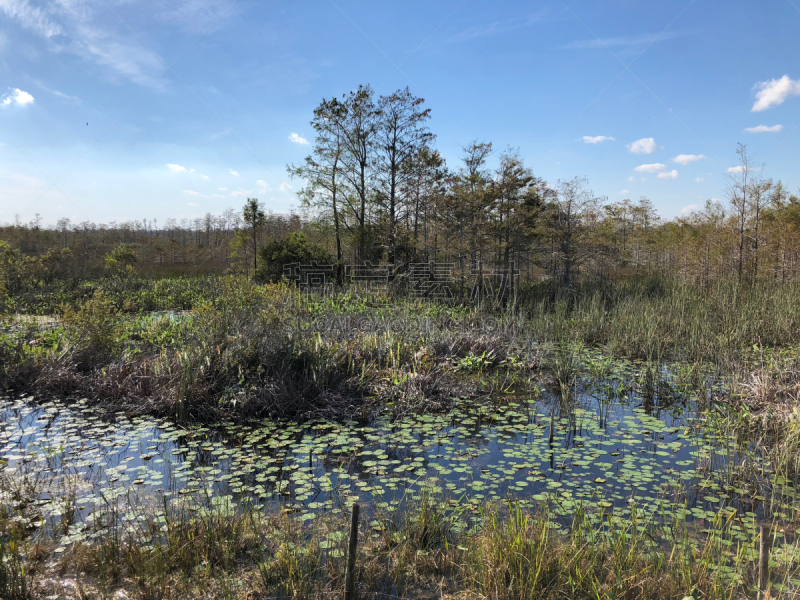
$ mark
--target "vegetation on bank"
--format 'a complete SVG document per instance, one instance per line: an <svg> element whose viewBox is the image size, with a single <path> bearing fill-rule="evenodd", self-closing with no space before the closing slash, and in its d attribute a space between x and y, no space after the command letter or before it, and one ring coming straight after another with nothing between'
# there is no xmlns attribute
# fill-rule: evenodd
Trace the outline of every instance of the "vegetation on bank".
<svg viewBox="0 0 800 600"><path fill-rule="evenodd" d="M703 292L679 281L656 277L581 285L575 293L564 296L545 284L522 289L516 310L376 297L351 290L328 296L308 297L286 284L260 285L240 276L163 280L117 277L86 284L86 297L64 295L48 321L19 314L8 316L0 345L0 385L26 393L92 398L116 409L167 414L181 418L208 420L220 416L327 417L344 418L375 409L389 399L423 403L447 398L455 358L486 353L501 372L518 373L505 358L514 357L516 365L531 362L531 344L580 344L608 349L613 355L658 364L668 360L710 365L737 383L736 392L755 399L792 397L795 347L800 329L800 294L794 285L765 284L755 287L724 281ZM21 296L18 303L41 307L37 296Z"/></svg>
<svg viewBox="0 0 800 600"><path fill-rule="evenodd" d="M521 288L516 306L448 304L361 293L351 287L330 295L305 295L287 284L261 285L241 275L153 280L125 272L86 284L87 293L72 296L66 291L48 319L18 311L6 317L0 348L1 381L8 390L42 397L87 398L99 411L165 415L181 423L257 417L369 421L374 414L415 415L446 410L457 396L477 402L535 395L536 385L544 385L561 397L568 411L580 382L603 378L615 360L635 359L641 373L631 392L645 398L661 396L665 362L702 394L708 424L754 448L761 461L782 478L794 478L798 472L800 419L797 414L799 297L794 285L742 285L730 280L701 290L680 280L654 277L580 283L567 295L547 284ZM488 502L482 506L482 526L472 531L453 526L466 507L458 502L420 497L408 503L405 515L374 513L362 526L358 579L364 597L385 595L511 598L750 598L757 575L757 536L744 543L733 534L739 522L722 510L711 524L627 516L583 522L579 510L570 527L554 527L545 505L535 511L510 503ZM105 536L78 544L65 556L54 552L54 541L21 526L15 507L36 505L37 487L6 478L0 484L5 496L0 522L4 559L0 590L12 599L58 594L64 597L105 597L121 588L135 598L182 598L204 593L212 597L324 597L342 592L347 515L340 511L309 524L293 514L217 506L206 513L170 506L167 521L144 518L135 530L110 528ZM784 547L772 579L794 589L795 551ZM36 294L16 296L17 309L39 306ZM136 544L133 535L147 534L151 544Z"/></svg>
<svg viewBox="0 0 800 600"><path fill-rule="evenodd" d="M456 529L453 504L423 495L400 516L376 513L361 522L356 563L357 596L361 598L410 597L525 599L543 598L671 600L675 598L750 599L758 577L758 539L731 554L734 521L721 513L708 530L683 521L665 523L635 516L622 519L610 515L600 524L589 523L583 510L578 510L570 527L558 528L548 516L546 506L532 513L511 501L485 504L480 508L481 526L467 532ZM156 521L144 522L131 534L120 528L95 543L77 544L69 554L52 556L45 540L32 544L4 542L9 559L0 570L0 593L10 600L25 600L38 597L97 599L121 594L135 599L222 598L326 598L343 594L347 552L347 514L339 511L308 524L287 513L231 512L224 506L191 517L184 511L170 512L163 527ZM791 587L793 546L774 558L774 587ZM27 572L23 578L19 548L28 551ZM7 537L9 519L0 520ZM142 536L154 540L149 544L138 543Z"/></svg>

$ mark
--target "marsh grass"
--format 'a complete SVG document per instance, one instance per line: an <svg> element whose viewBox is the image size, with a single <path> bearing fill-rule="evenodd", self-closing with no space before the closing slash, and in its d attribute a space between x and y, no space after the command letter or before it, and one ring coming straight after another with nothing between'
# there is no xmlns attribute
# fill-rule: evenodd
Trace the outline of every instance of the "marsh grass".
<svg viewBox="0 0 800 600"><path fill-rule="evenodd" d="M399 299L390 304L344 292L334 297L302 298L287 286L259 286L238 277L188 282L120 280L66 299L61 323L7 322L0 339L0 384L21 392L89 399L109 411L163 415L181 421L213 422L257 417L367 421L386 409L396 416L446 410L454 395L478 404L520 392L534 399L543 374L568 411L577 388L587 381L613 398L636 394L648 409L696 393L697 409L718 437L750 452L715 475L769 505L772 488L762 482L766 471L795 482L800 472L800 365L796 343L800 329L800 296L796 287L761 284L746 289L724 281L704 291L665 277L585 284L567 296L539 286L527 290L515 310L492 315L469 306L449 306ZM544 506L531 510L513 502L484 504L476 513L460 502L423 495L397 513L374 512L361 530L358 564L360 594L473 598L742 598L753 597L758 540L731 536L736 523L728 512L700 524L670 517L645 520L634 511L626 517L577 509L570 523L557 520ZM329 597L342 592L347 520L342 512L320 513L312 521L275 509L233 509L227 504L143 506L136 519L121 525L122 504L112 499L91 524L98 528L62 553L35 522L36 504L42 493L44 472L21 472L2 480L0 597L23 598L46 585L44 574L54 570L80 581L81 597L107 597L122 589L132 598L235 597ZM789 598L796 588L797 549L786 542L775 550L774 581ZM65 476L54 489L61 518L50 530L75 532L76 487ZM370 328L302 328L315 320L346 316L370 320ZM416 319L434 319L434 331L407 325ZM623 359L633 376L617 377L615 365ZM189 311L181 314L145 315L154 308ZM494 318L491 332L477 325Z"/></svg>
<svg viewBox="0 0 800 600"><path fill-rule="evenodd" d="M0 598L7 600L29 600L33 597L31 593L25 571L24 560L19 551L19 541L12 535L8 540L0 539Z"/></svg>
<svg viewBox="0 0 800 600"><path fill-rule="evenodd" d="M722 372L734 374L751 387L751 398L784 396L787 404L797 401L797 385L773 380L775 365L758 365L752 348L792 348L800 328L800 295L794 287L764 283L747 288L723 281L705 291L669 278L633 278L619 282L587 282L568 296L544 286L527 289L517 308L492 313L464 304L449 305L398 298L390 303L345 290L333 296L302 295L288 285L262 286L236 276L172 281L115 279L91 290L91 294L60 305L61 319L45 326L30 322L7 322L0 337L0 385L25 393L89 398L113 410L166 415L185 421L251 417L363 419L390 402L402 412L443 410L450 396L505 393L521 382L519 365L537 372L544 364L562 398L571 396L581 371L591 370L582 348L604 348L614 356L644 361L640 389L648 399L662 395L660 370L665 361L714 366ZM148 316L155 298L162 298L157 307L190 311ZM531 348L550 348L537 355Z"/></svg>
<svg viewBox="0 0 800 600"><path fill-rule="evenodd" d="M531 598L639 599L704 598L750 598L754 592L758 539L731 546L734 517L721 511L713 521L701 525L678 519L640 518L635 510L624 519L608 511L599 522L581 507L570 524L559 524L544 506L531 510L512 500L483 504L474 514L452 500L423 495L402 515L366 514L360 530L357 578L360 597L425 597L433 592L439 597L524 599ZM284 511L256 509L230 511L223 505L204 512L172 510L167 517L78 544L69 552L56 557L40 552L27 558L17 552L33 546L18 542L0 570L0 585L7 585L5 598L24 599L59 590L44 565L55 568L60 577L79 581L84 598L109 597L121 591L129 598L187 598L201 591L206 598L251 597L326 598L343 592L348 519L346 511L322 515L310 522ZM781 588L791 598L797 567L795 545L776 547L772 562L773 598Z"/></svg>

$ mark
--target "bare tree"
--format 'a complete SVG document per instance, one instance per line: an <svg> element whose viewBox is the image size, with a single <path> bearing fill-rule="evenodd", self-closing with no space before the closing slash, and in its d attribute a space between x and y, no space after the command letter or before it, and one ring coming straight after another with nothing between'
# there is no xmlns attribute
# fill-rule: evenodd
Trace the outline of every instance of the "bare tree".
<svg viewBox="0 0 800 600"><path fill-rule="evenodd" d="M337 281L341 284L343 256L341 233L343 223L340 208L340 197L342 192L346 192L346 183L341 175L344 164L344 156L347 140L345 126L347 111L346 106L334 98L330 100L323 100L315 110L311 123L317 134L311 156L306 157L303 164L297 166L289 165L287 169L292 177L305 178L308 183L298 194L304 205L320 207L331 210L334 228L337 263Z"/></svg>
<svg viewBox="0 0 800 600"><path fill-rule="evenodd" d="M380 97L378 104L378 121L376 146L380 197L384 200L388 221L388 235L387 246L389 263L396 269L398 224L402 218L400 212L403 203L400 194L406 181L408 170L403 169L404 164L414 159L418 150L429 143L434 137L424 124L430 117L430 109L422 109L423 99L412 95L407 87L388 96Z"/></svg>
<svg viewBox="0 0 800 600"><path fill-rule="evenodd" d="M735 229L738 240L737 272L739 283L743 281L745 260L745 249L748 225L751 211L751 200L750 196L754 171L751 160L745 145L739 143L737 147L737 154L739 158L739 165L729 170L727 175L728 183L726 195L732 208Z"/></svg>
<svg viewBox="0 0 800 600"><path fill-rule="evenodd" d="M575 272L591 255L594 249L591 242L592 228L597 219L597 214L602 198L596 197L592 191L585 189L588 182L586 178L576 177L569 180L559 180L554 200L551 205L550 233L555 239L555 246L557 257L560 262L562 283L565 290L572 287Z"/></svg>
<svg viewBox="0 0 800 600"><path fill-rule="evenodd" d="M367 241L367 206L371 190L370 171L372 164L378 113L373 100L373 90L368 86L361 86L344 98L345 112L344 140L346 151L343 155L345 168L343 173L356 194L355 204L348 198L348 207L354 214L357 224L357 248L359 258L365 256Z"/></svg>

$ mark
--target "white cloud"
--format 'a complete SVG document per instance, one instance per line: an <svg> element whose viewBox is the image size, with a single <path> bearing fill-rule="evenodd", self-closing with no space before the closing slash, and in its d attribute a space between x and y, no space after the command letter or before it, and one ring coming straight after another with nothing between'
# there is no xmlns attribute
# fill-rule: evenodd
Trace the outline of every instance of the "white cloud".
<svg viewBox="0 0 800 600"><path fill-rule="evenodd" d="M599 135L601 136L584 136L581 138L584 143L591 144L596 144L601 143L605 141L615 141L615 137L607 136Z"/></svg>
<svg viewBox="0 0 800 600"><path fill-rule="evenodd" d="M288 138L291 142L303 145L308 145L309 141L303 137L296 133L291 133L288 137Z"/></svg>
<svg viewBox="0 0 800 600"><path fill-rule="evenodd" d="M241 190L234 191L229 194L233 197L249 197L249 195L253 192L246 190L239 189Z"/></svg>
<svg viewBox="0 0 800 600"><path fill-rule="evenodd" d="M258 186L265 189L269 189L269 186L266 181L262 180L259 180L256 182Z"/></svg>
<svg viewBox="0 0 800 600"><path fill-rule="evenodd" d="M642 138L626 146L632 152L636 154L650 154L659 149L654 140L654 138Z"/></svg>
<svg viewBox="0 0 800 600"><path fill-rule="evenodd" d="M487 25L483 25L473 26L451 36L445 41L449 43L467 41L476 38L502 34L529 26L539 21L544 17L544 13L530 15L525 19L521 19L517 18L494 22Z"/></svg>
<svg viewBox="0 0 800 600"><path fill-rule="evenodd" d="M561 47L565 49L587 49L602 48L607 49L616 47L631 51L638 50L649 46L659 41L664 41L684 34L680 32L663 32L659 34L641 34L621 37L603 38L596 38L585 40L573 41Z"/></svg>
<svg viewBox="0 0 800 600"><path fill-rule="evenodd" d="M752 108L752 112L760 112L772 107L782 104L788 97L800 95L800 80L794 81L787 74L779 79L774 79L756 84L758 91L756 95L756 100Z"/></svg>
<svg viewBox="0 0 800 600"><path fill-rule="evenodd" d="M289 184L284 182L280 185L279 189L284 192L292 190L293 188L294 187Z"/></svg>
<svg viewBox="0 0 800 600"><path fill-rule="evenodd" d="M224 196L219 194L205 194L192 190L182 190L184 193L194 197L207 198L224 198Z"/></svg>
<svg viewBox="0 0 800 600"><path fill-rule="evenodd" d="M666 179L675 179L679 177L679 174L677 170L671 170L673 171L659 173L657 178Z"/></svg>
<svg viewBox="0 0 800 600"><path fill-rule="evenodd" d="M783 125L778 124L773 126L761 125L753 127L745 128L744 131L751 133L760 133L775 132L779 132L783 129Z"/></svg>
<svg viewBox="0 0 800 600"><path fill-rule="evenodd" d="M118 79L120 75L141 85L152 86L164 69L164 64L147 48L140 43L122 23L110 23L107 18L108 8L102 3L90 3L73 0L60 0L49 2L37 2L38 6L28 0L3 0L0 4L0 11L17 23L43 37L48 44L47 49L55 54L68 53L99 66ZM163 88L163 84L156 83L156 87Z"/></svg>
<svg viewBox="0 0 800 600"><path fill-rule="evenodd" d="M628 180L631 182L635 181L635 176L629 176Z"/></svg>
<svg viewBox="0 0 800 600"><path fill-rule="evenodd" d="M647 164L639 165L633 169L637 172L655 173L666 170L666 165L659 163L655 163L651 164Z"/></svg>
<svg viewBox="0 0 800 600"><path fill-rule="evenodd" d="M202 178L206 180L210 179L208 178L210 177L204 174L201 174L201 178Z"/></svg>
<svg viewBox="0 0 800 600"><path fill-rule="evenodd" d="M685 207L681 210L681 215L687 215L703 208L699 205L693 204Z"/></svg>
<svg viewBox="0 0 800 600"><path fill-rule="evenodd" d="M1 104L8 106L14 102L19 105L25 105L34 103L34 97L30 94L16 87L11 94L5 96Z"/></svg>
<svg viewBox="0 0 800 600"><path fill-rule="evenodd" d="M169 164L165 165L168 167L170 171L175 172L187 172L187 168L178 164L167 163Z"/></svg>
<svg viewBox="0 0 800 600"><path fill-rule="evenodd" d="M622 189L624 190L621 190L620 194L628 194L629 192L630 191L626 189Z"/></svg>
<svg viewBox="0 0 800 600"><path fill-rule="evenodd" d="M73 32L73 42L69 46L72 52L84 59L95 63L108 72L111 80L117 79L121 76L139 85L163 88L163 83L157 79L164 72L164 63L135 40L128 37L124 31L120 32L103 27L88 21L78 21Z"/></svg>
<svg viewBox="0 0 800 600"><path fill-rule="evenodd" d="M727 171L728 173L735 174L741 173L744 171L744 167L741 165L736 165L738 166L728 168Z"/></svg>
<svg viewBox="0 0 800 600"><path fill-rule="evenodd" d="M220 187L219 190L222 191L227 191L228 189L228 187Z"/></svg>
<svg viewBox="0 0 800 600"><path fill-rule="evenodd" d="M66 94L58 90L50 88L45 85L40 81L33 79L32 81L40 88L45 91L65 101L75 104L81 104L81 100L79 97Z"/></svg>
<svg viewBox="0 0 800 600"><path fill-rule="evenodd" d="M191 207L199 207L199 204L192 202L190 202L186 204Z"/></svg>
<svg viewBox="0 0 800 600"><path fill-rule="evenodd" d="M706 180L702 177L698 177L694 180L698 183L701 183L705 181Z"/></svg>
<svg viewBox="0 0 800 600"><path fill-rule="evenodd" d="M702 160L706 158L705 155L681 154L672 159L671 161L685 166L691 162Z"/></svg>
<svg viewBox="0 0 800 600"><path fill-rule="evenodd" d="M0 3L0 10L10 17L18 20L25 27L37 31L39 34L49 38L60 34L64 31L59 24L53 22L43 9L32 5L26 0L7 0L4 2Z"/></svg>
<svg viewBox="0 0 800 600"><path fill-rule="evenodd" d="M229 171L231 175L237 176L237 177L241 175L236 171L237 170L232 169Z"/></svg>

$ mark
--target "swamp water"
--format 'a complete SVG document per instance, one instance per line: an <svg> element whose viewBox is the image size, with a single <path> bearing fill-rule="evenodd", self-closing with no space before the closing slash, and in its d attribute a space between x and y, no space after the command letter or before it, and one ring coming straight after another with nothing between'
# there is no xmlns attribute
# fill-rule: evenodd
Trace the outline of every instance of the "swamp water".
<svg viewBox="0 0 800 600"><path fill-rule="evenodd" d="M369 424L253 422L247 425L222 424L215 427L181 427L168 420L148 417L104 419L85 403L33 403L31 399L0 399L0 504L11 508L28 527L57 536L61 553L76 542L103 535L103 528L120 525L135 533L139 522L165 522L168 505L199 514L214 510L280 508L311 522L322 512L342 511L356 501L370 514L401 514L404 504L425 494L458 515L455 528L469 529L480 525L480 506L487 500L512 498L523 505L548 505L553 528L565 530L578 510L593 523L636 518L658 520L666 537L673 522L693 521L699 536L723 523L732 553L757 558L757 526L766 520L774 524L774 559L788 565L798 559L792 524L800 509L796 488L768 471L755 453L707 427L685 388L666 382L670 397L648 402L628 391L637 371L630 366L596 385L585 384L567 409L547 394L535 400L475 404L460 400L448 414L377 418ZM22 489L35 490L33 505L20 505Z"/></svg>

